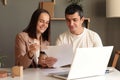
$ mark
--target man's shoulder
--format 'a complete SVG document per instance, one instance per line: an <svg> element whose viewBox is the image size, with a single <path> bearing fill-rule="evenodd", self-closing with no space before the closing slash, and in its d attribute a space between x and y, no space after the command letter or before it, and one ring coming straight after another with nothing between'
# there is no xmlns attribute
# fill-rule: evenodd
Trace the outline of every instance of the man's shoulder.
<svg viewBox="0 0 120 80"><path fill-rule="evenodd" d="M66 36L70 35L70 32L68 31L66 31L62 33L58 36Z"/></svg>
<svg viewBox="0 0 120 80"><path fill-rule="evenodd" d="M98 34L98 33L90 29L86 29L85 32L90 35Z"/></svg>

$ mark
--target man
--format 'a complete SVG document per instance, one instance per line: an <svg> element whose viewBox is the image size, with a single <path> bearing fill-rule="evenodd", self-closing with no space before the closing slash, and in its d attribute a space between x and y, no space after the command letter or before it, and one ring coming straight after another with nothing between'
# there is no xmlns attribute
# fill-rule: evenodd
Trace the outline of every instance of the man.
<svg viewBox="0 0 120 80"><path fill-rule="evenodd" d="M98 47L103 46L102 43L102 42L98 34L95 32L84 27L82 26L84 25L82 25L84 21L83 10L81 6L74 4L72 4L68 6L65 11L65 16L67 25L69 29L69 30L59 35L59 36L56 42L56 45L68 44L72 44L73 46L73 52L75 52L76 48L89 47Z"/></svg>

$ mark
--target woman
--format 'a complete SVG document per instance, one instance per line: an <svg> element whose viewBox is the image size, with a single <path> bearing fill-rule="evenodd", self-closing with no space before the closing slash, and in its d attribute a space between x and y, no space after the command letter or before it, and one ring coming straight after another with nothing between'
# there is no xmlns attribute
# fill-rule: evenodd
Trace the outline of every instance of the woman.
<svg viewBox="0 0 120 80"><path fill-rule="evenodd" d="M37 9L33 14L31 18L31 20L28 26L21 33L17 34L16 38L15 49L15 64L21 66L25 67L23 68L36 67L52 67L52 66L56 61L56 59L55 58L47 57L45 53L41 51L44 50L49 44L49 40L50 24L50 15L47 10L41 9Z"/></svg>

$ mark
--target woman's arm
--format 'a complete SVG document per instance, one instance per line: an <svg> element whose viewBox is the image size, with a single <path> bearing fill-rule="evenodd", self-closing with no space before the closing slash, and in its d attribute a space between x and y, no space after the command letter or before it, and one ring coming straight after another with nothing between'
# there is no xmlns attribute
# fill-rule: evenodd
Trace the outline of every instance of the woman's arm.
<svg viewBox="0 0 120 80"><path fill-rule="evenodd" d="M23 66L25 68L29 67L31 64L33 59L31 55L28 54L32 53L28 51L27 45L24 38L26 38L21 35L23 34L19 34L16 36L15 45L15 64L18 65Z"/></svg>

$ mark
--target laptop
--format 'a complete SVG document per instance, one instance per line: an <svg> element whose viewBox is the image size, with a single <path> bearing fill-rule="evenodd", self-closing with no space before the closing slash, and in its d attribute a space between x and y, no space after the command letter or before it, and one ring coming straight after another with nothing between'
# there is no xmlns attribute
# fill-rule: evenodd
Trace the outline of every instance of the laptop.
<svg viewBox="0 0 120 80"><path fill-rule="evenodd" d="M77 48L72 63L69 71L63 72L54 73L50 74L54 77L55 77L68 80L75 79L89 78L92 77L104 75L107 69L108 63L112 53L113 47L114 46L103 46L105 47L101 47L85 48Z"/></svg>

